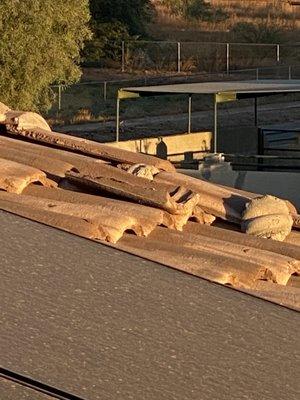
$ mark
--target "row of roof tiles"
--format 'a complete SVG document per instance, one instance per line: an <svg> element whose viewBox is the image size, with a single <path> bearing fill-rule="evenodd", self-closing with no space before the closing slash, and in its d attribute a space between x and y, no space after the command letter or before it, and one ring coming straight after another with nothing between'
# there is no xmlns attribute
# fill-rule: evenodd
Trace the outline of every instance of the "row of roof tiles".
<svg viewBox="0 0 300 400"><path fill-rule="evenodd" d="M216 185L177 173L168 161L142 154L133 153L82 139L53 132L37 114L16 112L5 108L0 104L0 190L0 209L97 241L101 241L125 251L195 275L207 279L239 289L293 308L300 308L300 289L298 285L300 270L300 234L296 229L281 243L248 235L231 229L235 223L237 231L247 203L258 195ZM152 181L128 173L128 166L142 164L156 168ZM295 229L299 224L299 217L293 205L287 202L289 213L293 216ZM218 228L221 220L226 221Z"/></svg>

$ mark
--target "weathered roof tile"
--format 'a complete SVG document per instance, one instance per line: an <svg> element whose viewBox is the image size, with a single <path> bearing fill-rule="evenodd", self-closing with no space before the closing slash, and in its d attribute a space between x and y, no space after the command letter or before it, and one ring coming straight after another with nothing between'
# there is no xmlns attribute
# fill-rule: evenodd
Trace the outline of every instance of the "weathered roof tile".
<svg viewBox="0 0 300 400"><path fill-rule="evenodd" d="M21 193L27 185L33 182L38 182L47 185L47 181L45 173L35 168L22 164L0 158L0 189L3 190L14 193Z"/></svg>

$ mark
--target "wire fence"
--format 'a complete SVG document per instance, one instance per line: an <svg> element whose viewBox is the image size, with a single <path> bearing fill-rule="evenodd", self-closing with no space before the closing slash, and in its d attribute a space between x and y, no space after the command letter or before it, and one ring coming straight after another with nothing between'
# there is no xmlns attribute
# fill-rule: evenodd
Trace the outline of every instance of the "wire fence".
<svg viewBox="0 0 300 400"><path fill-rule="evenodd" d="M146 75L141 78L135 79L83 82L66 87L59 85L53 85L52 90L54 91L56 100L52 108L49 113L49 117L57 115L70 116L75 116L79 113L78 118L85 118L82 114L87 113L86 117L89 119L90 115L107 116L114 114L117 93L120 88L132 86L154 85L167 84L219 81L249 80L272 79L300 79L300 64L291 66L278 66L259 68L252 68L237 70L232 70L221 73L210 74L204 73L180 75L176 74L166 76L150 77Z"/></svg>
<svg viewBox="0 0 300 400"><path fill-rule="evenodd" d="M300 44L270 44L248 43L230 43L200 42L140 41L123 41L121 45L121 68L123 72L133 70L152 70L182 72L212 72L227 71L251 67L261 67L274 65L274 63L283 64L294 64L300 62Z"/></svg>

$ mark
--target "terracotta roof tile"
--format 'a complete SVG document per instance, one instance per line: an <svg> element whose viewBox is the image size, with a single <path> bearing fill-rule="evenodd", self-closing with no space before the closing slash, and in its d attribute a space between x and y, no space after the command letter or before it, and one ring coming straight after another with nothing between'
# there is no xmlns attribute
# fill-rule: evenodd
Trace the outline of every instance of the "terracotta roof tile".
<svg viewBox="0 0 300 400"><path fill-rule="evenodd" d="M5 147L0 146L0 157L3 159L13 161L33 167L42 171L50 175L58 178L61 177L65 177L66 172L70 171L74 168L71 164L61 161L57 159L50 158L45 155L40 155L33 153L29 152L24 149L23 151Z"/></svg>
<svg viewBox="0 0 300 400"><path fill-rule="evenodd" d="M252 288L257 280L266 280L285 285L289 280L292 274L300 272L300 260L296 260L290 257L276 255L264 250L258 250L249 246L242 246L237 244L228 246L228 242L220 240L213 240L204 236L199 236L178 232L167 232L162 228L157 228L150 236L145 239L137 238L131 235L125 235L116 246L127 251L131 251L138 255L194 274L211 280L212 273L215 277L214 280L220 283L230 284L236 287Z"/></svg>
<svg viewBox="0 0 300 400"><path fill-rule="evenodd" d="M0 189L8 192L17 193L21 193L26 186L33 182L38 182L42 184L47 184L46 174L38 169L30 167L29 166L12 161L0 158Z"/></svg>
<svg viewBox="0 0 300 400"><path fill-rule="evenodd" d="M97 205L69 202L45 198L38 198L34 196L26 195L17 195L9 193L0 193L0 208L12 212L18 213L18 208L24 206L29 213L31 209L33 217L29 219L34 219L35 214L35 210L47 212L48 216L52 215L48 223L44 220L40 221L57 227L56 220L52 217L56 214L75 217L83 221L90 223L98 228L93 238L111 242L117 242L126 230L130 230L134 231L136 235L147 235L159 224L163 224L163 213L156 209L152 208L145 210L129 203L122 203L104 198L99 198ZM76 225L73 232L84 236L84 231L82 234ZM68 230L70 231L70 226L68 223Z"/></svg>
<svg viewBox="0 0 300 400"><path fill-rule="evenodd" d="M262 281L257 281L256 285L252 288L255 290L249 290L248 292L255 295L280 304L282 305L286 305L297 310L300 310L300 292L299 288L295 288L293 287L275 284L270 282Z"/></svg>
<svg viewBox="0 0 300 400"><path fill-rule="evenodd" d="M132 175L120 169L107 165L99 165L97 172L88 174L70 171L66 173L66 177L71 180L88 187L113 194L117 196L145 204L151 206L163 209L173 214L183 214L192 213L199 200L199 196L183 186L169 186Z"/></svg>
<svg viewBox="0 0 300 400"><path fill-rule="evenodd" d="M101 159L122 163L137 164L142 163L155 166L159 169L170 171L174 171L175 169L169 161L160 159L155 157L143 154L130 152L130 151L120 149L99 143L64 134L49 131L40 129L33 129L31 130L26 130L22 131L14 130L16 131L10 130L10 134L14 135L18 138L22 137L34 141L34 142L54 146L58 148L62 148L100 158Z"/></svg>
<svg viewBox="0 0 300 400"><path fill-rule="evenodd" d="M194 224L190 223L184 229L186 232L200 234L204 235L210 238L221 239L221 240L225 239L229 243L235 243L240 244L246 246L250 246L254 248L269 251L275 254L279 254L294 258L300 261L300 250L299 246L296 246L287 242L279 242L262 238L255 237L238 232L213 226L213 227L198 224Z"/></svg>

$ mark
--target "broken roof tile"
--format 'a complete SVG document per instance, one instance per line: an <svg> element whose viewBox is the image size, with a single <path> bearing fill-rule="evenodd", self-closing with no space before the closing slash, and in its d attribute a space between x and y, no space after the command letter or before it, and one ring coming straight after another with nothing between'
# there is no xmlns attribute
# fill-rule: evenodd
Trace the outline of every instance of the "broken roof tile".
<svg viewBox="0 0 300 400"><path fill-rule="evenodd" d="M117 168L107 165L100 165L96 173L87 175L83 173L71 171L66 173L67 178L78 183L88 187L116 195L123 198L147 205L165 210L173 214L192 214L194 208L198 202L199 196L190 190L180 186L172 186L159 183L135 176Z"/></svg>
<svg viewBox="0 0 300 400"><path fill-rule="evenodd" d="M169 171L174 171L175 169L169 161L160 159L155 157L139 153L135 153L125 150L80 138L64 134L49 131L41 129L31 129L33 130L19 131L10 131L11 134L17 137L21 137L32 140L37 143L41 143L54 146L60 148L85 154L102 159L120 163L139 164L141 163L154 166L159 169Z"/></svg>
<svg viewBox="0 0 300 400"><path fill-rule="evenodd" d="M0 136L0 147L7 149L19 151L23 151L31 153L41 157L45 157L53 159L53 163L60 161L71 165L83 172L96 171L98 165L106 162L102 160L64 150L45 146L40 144L28 142L23 140L18 140L8 137Z"/></svg>
<svg viewBox="0 0 300 400"><path fill-rule="evenodd" d="M162 172L154 177L154 181L165 183L181 185L185 185L195 192L199 194L199 200L198 205L203 211L221 218L237 223L239 223L241 219L241 215L249 198L244 197L238 194L234 194L228 190L200 179L196 179L179 173L174 173Z"/></svg>
<svg viewBox="0 0 300 400"><path fill-rule="evenodd" d="M44 155L40 155L29 152L24 150L24 151L4 147L0 146L0 157L3 159L9 160L23 164L40 170L44 172L52 177L65 177L66 172L70 171L74 168L71 164L55 159L50 158Z"/></svg>
<svg viewBox="0 0 300 400"><path fill-rule="evenodd" d="M1 123L2 124L6 125L8 130L12 130L25 131L32 129L42 129L48 131L52 131L48 124L42 116L36 113L32 112L17 111L11 110L7 110L2 118Z"/></svg>
<svg viewBox="0 0 300 400"><path fill-rule="evenodd" d="M38 182L44 185L48 185L47 178L45 173L35 168L22 164L12 161L0 158L0 189L3 190L14 193L21 193L27 185L33 182Z"/></svg>

